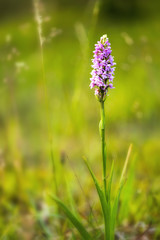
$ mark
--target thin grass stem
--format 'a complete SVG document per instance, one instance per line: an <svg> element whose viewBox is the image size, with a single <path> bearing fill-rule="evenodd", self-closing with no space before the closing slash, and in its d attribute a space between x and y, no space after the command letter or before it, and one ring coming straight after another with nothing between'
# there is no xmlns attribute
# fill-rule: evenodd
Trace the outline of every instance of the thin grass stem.
<svg viewBox="0 0 160 240"><path fill-rule="evenodd" d="M38 37L39 41L40 51L41 65L42 71L43 89L45 105L47 114L48 130L48 134L50 146L51 161L52 165L53 175L53 180L56 193L58 196L58 188L56 176L56 167L54 159L53 148L53 139L51 123L51 118L49 108L49 99L47 90L47 86L45 70L44 58L43 45L42 27L42 20L40 15L39 4L39 0L33 0L35 15L35 17L37 24Z"/></svg>

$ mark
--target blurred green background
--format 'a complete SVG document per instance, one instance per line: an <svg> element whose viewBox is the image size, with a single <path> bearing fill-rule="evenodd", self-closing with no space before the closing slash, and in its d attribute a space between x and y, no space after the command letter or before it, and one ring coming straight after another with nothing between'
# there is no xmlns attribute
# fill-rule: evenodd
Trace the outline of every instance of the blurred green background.
<svg viewBox="0 0 160 240"><path fill-rule="evenodd" d="M66 202L77 208L79 213L87 222L91 214L91 205L99 226L102 222L102 216L92 181L84 165L82 157L87 156L97 177L101 180L102 167L98 126L100 117L99 110L99 104L94 96L94 91L89 89L92 53L95 44L103 34L107 34L111 43L113 55L117 64L114 83L115 89L111 90L106 101L106 131L108 158L107 162L108 172L112 160L116 161L114 181L115 187L125 160L129 144L133 142L133 149L128 170L128 179L121 198L121 207L118 218L119 232L126 234L124 239L130 239L127 235L135 239L141 239L145 236L149 239L160 239L160 221L159 217L160 209L160 124L160 32L159 1L96 0L66 1L67 0L43 1L39 2L37 6L42 21L41 25L44 48L40 48L38 33L38 25L35 19L35 9L33 1L1 0L0 15L0 126L0 239L28 239L47 239L51 233L53 239L73 239L73 230L65 219L61 220L55 205L49 199L47 193L56 192Z"/></svg>

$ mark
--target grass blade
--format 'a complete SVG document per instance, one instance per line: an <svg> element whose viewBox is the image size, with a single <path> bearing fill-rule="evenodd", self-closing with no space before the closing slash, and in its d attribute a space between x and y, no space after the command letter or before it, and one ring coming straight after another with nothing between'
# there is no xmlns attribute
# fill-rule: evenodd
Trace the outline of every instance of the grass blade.
<svg viewBox="0 0 160 240"><path fill-rule="evenodd" d="M88 169L91 175L95 185L100 201L101 205L104 218L105 232L105 238L106 240L110 239L110 226L109 228L110 224L109 225L110 217L110 212L109 205L107 203L104 192L102 190L97 180L88 163L86 159L87 158L83 158ZM108 216L108 220L107 218Z"/></svg>
<svg viewBox="0 0 160 240"><path fill-rule="evenodd" d="M118 212L118 208L120 196L121 192L125 182L125 179L124 178L128 164L129 159L132 149L132 144L130 144L127 154L127 155L124 165L121 176L119 183L119 186L116 197L115 198L113 205L111 219L112 219L111 222L111 240L114 240L114 233L116 221L117 214Z"/></svg>
<svg viewBox="0 0 160 240"><path fill-rule="evenodd" d="M124 183L124 181L122 181L117 192L117 194L114 201L111 215L111 240L114 240L114 236L115 228L116 220L118 209L119 202L120 196Z"/></svg>
<svg viewBox="0 0 160 240"><path fill-rule="evenodd" d="M120 185L123 180L127 167L130 156L132 149L132 144L130 144L127 154L127 155L124 165L121 176L120 181Z"/></svg>
<svg viewBox="0 0 160 240"><path fill-rule="evenodd" d="M86 230L82 224L73 214L65 205L59 198L52 196L51 197L62 209L67 217L75 227L83 238L85 240L93 240L93 238L91 236Z"/></svg>
<svg viewBox="0 0 160 240"><path fill-rule="evenodd" d="M123 192L121 200L122 200L121 203L119 218L119 223L121 224L123 220L128 218L129 217L128 214L129 214L132 201L133 195L134 197L135 185L135 176L136 160L137 160L136 155L132 158L132 162L131 165L128 170L127 175L127 181L125 185L125 190Z"/></svg>

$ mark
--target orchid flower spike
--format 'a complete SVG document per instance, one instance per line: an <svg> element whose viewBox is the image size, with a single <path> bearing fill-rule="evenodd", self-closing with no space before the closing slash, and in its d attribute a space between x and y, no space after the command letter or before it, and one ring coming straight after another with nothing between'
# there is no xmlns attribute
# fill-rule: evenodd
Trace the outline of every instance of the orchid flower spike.
<svg viewBox="0 0 160 240"><path fill-rule="evenodd" d="M107 93L109 88L114 88L113 85L113 81L115 68L114 65L116 65L116 64L112 55L111 54L112 51L110 45L107 35L103 35L97 43L96 45L95 43L95 50L93 51L94 55L92 60L93 64L92 67L93 69L91 73L92 77L89 79L91 80L90 87L91 89L95 87L95 95L96 97L100 102L105 101Z"/></svg>

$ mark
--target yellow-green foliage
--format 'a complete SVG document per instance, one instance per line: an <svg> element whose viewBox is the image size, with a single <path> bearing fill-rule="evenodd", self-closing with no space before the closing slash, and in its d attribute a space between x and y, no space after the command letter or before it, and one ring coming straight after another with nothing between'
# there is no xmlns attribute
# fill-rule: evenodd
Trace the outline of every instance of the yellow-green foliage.
<svg viewBox="0 0 160 240"><path fill-rule="evenodd" d="M94 48L94 44L103 33L107 33L112 44L113 53L117 65L115 79L115 89L110 92L106 102L106 135L108 159L107 171L110 167L113 159L115 163L115 174L113 180L115 188L119 178L129 144L133 142L133 156L136 155L135 166L132 162L135 156L131 158L131 169L128 174L129 183L132 188L129 195L124 195L124 201L129 200L129 203L121 208L126 210L119 213L119 225L124 226L135 225L139 221L144 222L147 227L150 223L158 231L160 204L159 184L160 154L159 126L160 118L160 96L159 92L160 84L160 73L159 69L160 61L160 48L159 44L160 34L157 14L125 19L112 18L98 15L98 5L85 3L80 7L73 6L63 7L57 4L49 5L44 1L46 10L42 12L42 36L45 37L43 47L46 88L47 92L44 95L44 83L42 75L42 67L37 28L32 10L23 14L7 15L0 21L0 122L0 238L4 240L33 239L49 239L51 233L55 239L78 239L78 237L55 204L47 197L48 192L57 192L60 198L69 203L72 209L79 212L74 215L80 215L87 222L89 227L93 226L100 239L103 219L94 186L81 157L86 156L91 163L93 171L101 183L101 164L100 139L98 130L99 114L99 104L89 88L92 52ZM54 167L51 160L51 149L53 154ZM126 182L126 189L130 188Z"/></svg>

